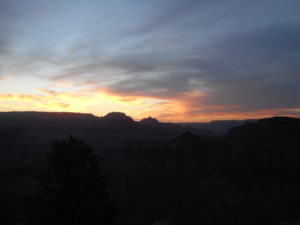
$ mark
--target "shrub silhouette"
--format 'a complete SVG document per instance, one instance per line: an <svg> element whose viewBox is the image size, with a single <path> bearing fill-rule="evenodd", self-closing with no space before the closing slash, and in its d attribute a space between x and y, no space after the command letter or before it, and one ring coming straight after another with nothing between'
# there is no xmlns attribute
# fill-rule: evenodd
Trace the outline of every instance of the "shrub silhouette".
<svg viewBox="0 0 300 225"><path fill-rule="evenodd" d="M47 205L43 214L45 219L52 223L64 225L89 224L111 224L116 217L117 211L114 203L110 201L109 196L105 191L107 183L106 179L99 171L98 161L97 157L92 151L90 147L83 141L75 138L71 136L68 140L53 143L51 147L51 152L47 154L48 163L48 167L45 174L40 177L40 182L42 186L42 201L47 201L42 204Z"/></svg>

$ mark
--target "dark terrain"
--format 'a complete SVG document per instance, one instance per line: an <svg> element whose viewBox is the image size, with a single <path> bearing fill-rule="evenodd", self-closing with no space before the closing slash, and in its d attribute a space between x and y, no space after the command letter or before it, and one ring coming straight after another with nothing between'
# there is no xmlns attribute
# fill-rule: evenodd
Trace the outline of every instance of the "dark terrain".
<svg viewBox="0 0 300 225"><path fill-rule="evenodd" d="M219 135L223 135L227 133L231 128L240 126L247 122L249 123L253 123L257 121L257 119L249 119L245 120L215 120L210 122L194 123L179 123L177 124L186 127L191 127L204 129L208 129L213 131L217 134Z"/></svg>
<svg viewBox="0 0 300 225"><path fill-rule="evenodd" d="M108 180L108 191L119 207L121 215L131 224L150 224L158 220L169 220L174 224L195 225L255 225L274 225L284 222L293 222L300 221L300 211L299 207L300 197L300 119L280 117L246 121L231 129L225 134L220 136L220 125L207 127L181 125L162 123L150 117L137 123L123 113L111 113L103 117L96 117L90 114L60 113L13 112L11 113L0 113L0 191L0 224L15 224L23 221L20 215L23 210L19 201L35 194L40 188L37 178L46 166L45 158L52 142L68 138L71 134L83 140L99 155L101 171ZM230 127L235 123L222 121Z"/></svg>
<svg viewBox="0 0 300 225"><path fill-rule="evenodd" d="M196 134L202 135L215 136L214 132L207 129L180 126L170 123L162 123L150 117L137 122L123 113L116 112L110 113L103 117L97 117L91 114L69 113L21 112L0 112L0 144L1 148L0 155L0 169L9 169L24 166L39 166L45 156L45 154L50 148L50 144L54 141L64 139L71 135L82 138L91 146L93 150L107 158L114 158L123 155L125 147L128 141L140 139L161 140L165 140L173 138L186 131L190 131Z"/></svg>

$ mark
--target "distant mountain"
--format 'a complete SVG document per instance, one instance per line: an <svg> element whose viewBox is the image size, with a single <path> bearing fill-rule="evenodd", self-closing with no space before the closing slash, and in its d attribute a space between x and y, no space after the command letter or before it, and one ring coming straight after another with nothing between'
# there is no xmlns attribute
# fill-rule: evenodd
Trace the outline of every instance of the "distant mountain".
<svg viewBox="0 0 300 225"><path fill-rule="evenodd" d="M185 126L189 126L197 128L207 129L211 130L220 135L223 135L228 132L231 128L240 126L246 123L253 123L257 121L257 119L247 119L245 120L217 120L205 123L178 123L178 125Z"/></svg>
<svg viewBox="0 0 300 225"><path fill-rule="evenodd" d="M55 113L32 113L5 115L5 126L0 126L0 187L2 196L18 196L24 193L33 194L32 189L37 190L37 170L29 166L41 161L53 140L65 138L71 133L85 140L96 152L102 156L101 167L109 183L109 191L126 217L135 223L123 223L126 224L150 224L158 220L170 220L177 224L198 225L224 224L239 225L272 225L289 223L293 221L300 221L300 184L299 180L300 176L300 119L284 117L276 117L247 122L243 121L241 125L230 129L225 135L219 136L208 135L207 130L193 127L161 122L154 118L150 117L137 122L123 113L114 112L102 117L85 114L62 114L64 118ZM241 121L217 121L210 124L228 127ZM2 170L10 165L10 171Z"/></svg>
<svg viewBox="0 0 300 225"><path fill-rule="evenodd" d="M126 144L130 141L135 140L147 139L152 140L165 140L175 138L180 134L190 130L196 134L208 136L215 135L213 132L206 129L190 128L185 128L172 123L162 123L151 117L144 119L139 122L135 121L124 113L120 112L112 112L102 117L98 117L91 114L59 112L0 112L0 148L1 146L0 156L5 163L5 166L10 165L13 167L18 165L29 164L33 161L38 162L40 158L45 157L45 152L49 150L51 142L66 138L71 135L84 139L98 153L106 157L114 157L122 155Z"/></svg>
<svg viewBox="0 0 300 225"><path fill-rule="evenodd" d="M91 114L78 113L60 112L32 112L28 111L26 112L0 112L0 127L14 128L18 127L35 128L41 127L45 128L56 127L84 127L93 125L95 121L99 118Z"/></svg>
<svg viewBox="0 0 300 225"><path fill-rule="evenodd" d="M134 123L134 120L130 117L125 114L126 113L118 112L110 112L112 113L108 113L106 116L99 118L108 123L118 123L127 124Z"/></svg>
<svg viewBox="0 0 300 225"><path fill-rule="evenodd" d="M155 126L159 124L160 123L157 119L153 118L150 116L147 118L143 118L145 119L140 120L140 123L146 125Z"/></svg>

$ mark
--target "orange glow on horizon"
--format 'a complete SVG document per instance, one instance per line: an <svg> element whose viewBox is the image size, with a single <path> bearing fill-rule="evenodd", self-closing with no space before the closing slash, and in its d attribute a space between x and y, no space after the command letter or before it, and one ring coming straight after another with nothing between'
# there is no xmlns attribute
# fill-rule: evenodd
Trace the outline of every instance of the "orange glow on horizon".
<svg viewBox="0 0 300 225"><path fill-rule="evenodd" d="M172 99L161 99L142 96L123 96L103 91L95 93L78 92L74 93L62 92L56 92L52 90L44 89L38 89L41 94L0 94L0 111L31 111L70 112L91 113L97 116L103 116L110 112L116 111L123 112L130 116L137 121L146 117L150 116L154 117L163 122L208 122L212 120L226 120L251 119L275 116L281 110L266 110L246 112L238 112L238 106L222 106L200 107L195 107L193 103L195 100L201 98L205 94L197 92L187 93L176 98ZM293 116L297 117L297 115L288 115Z"/></svg>

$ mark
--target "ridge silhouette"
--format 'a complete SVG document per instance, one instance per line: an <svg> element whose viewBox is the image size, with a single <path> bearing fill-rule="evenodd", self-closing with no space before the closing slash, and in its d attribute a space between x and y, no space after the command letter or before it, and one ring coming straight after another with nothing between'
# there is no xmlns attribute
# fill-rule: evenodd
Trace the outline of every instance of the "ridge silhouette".
<svg viewBox="0 0 300 225"><path fill-rule="evenodd" d="M72 114L72 118L65 128L59 122L56 128L57 114L51 116L52 127L46 127L36 124L30 127L22 126L0 127L1 160L0 181L0 221L6 221L8 225L26 221L22 213L27 209L21 206L22 199L38 192L37 174L46 170L46 152L50 152L49 143L69 136L71 132L85 141L101 159L101 170L108 180L107 193L115 198L122 213L119 218L119 224L151 224L155 221L169 221L173 224L203 225L241 225L272 225L282 223L291 223L299 221L300 183L299 151L300 119L285 117L266 118L255 121L249 121L229 130L225 135L220 136L197 133L191 128L181 125L160 122L150 117L137 123L122 113L112 113L104 117L84 116ZM79 121L89 121L82 126L78 126ZM39 115L38 121L47 114Z"/></svg>

